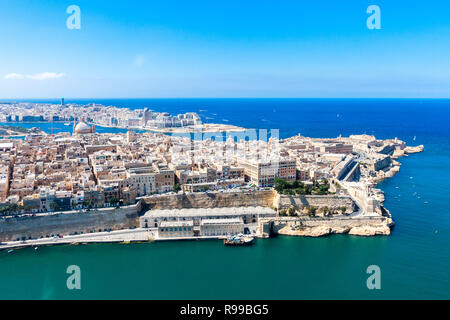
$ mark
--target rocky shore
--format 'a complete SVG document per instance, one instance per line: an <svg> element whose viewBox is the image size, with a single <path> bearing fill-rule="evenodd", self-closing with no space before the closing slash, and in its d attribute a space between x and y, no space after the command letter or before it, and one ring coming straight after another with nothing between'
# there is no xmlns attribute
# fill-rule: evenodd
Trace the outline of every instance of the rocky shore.
<svg viewBox="0 0 450 320"><path fill-rule="evenodd" d="M346 234L362 236L390 235L393 224L392 219L388 218L386 219L371 221L353 221L343 225L339 224L332 220L326 221L322 221L320 225L313 226L293 224L291 223L287 224L277 231L278 234L283 235L297 236L314 237L320 237L335 234Z"/></svg>

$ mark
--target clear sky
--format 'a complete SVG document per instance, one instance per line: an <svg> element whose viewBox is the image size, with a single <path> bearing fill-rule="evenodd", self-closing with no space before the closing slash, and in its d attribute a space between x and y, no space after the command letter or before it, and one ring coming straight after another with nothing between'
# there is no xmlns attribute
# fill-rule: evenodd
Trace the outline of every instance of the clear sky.
<svg viewBox="0 0 450 320"><path fill-rule="evenodd" d="M30 98L185 97L450 97L450 0L400 0L304 0L253 1L249 0L141 0L114 1L92 0L0 0L0 98ZM71 5L78 5L81 10L81 30L71 30L66 27L66 8ZM379 5L381 12L381 30L369 30L366 25L368 5Z"/></svg>

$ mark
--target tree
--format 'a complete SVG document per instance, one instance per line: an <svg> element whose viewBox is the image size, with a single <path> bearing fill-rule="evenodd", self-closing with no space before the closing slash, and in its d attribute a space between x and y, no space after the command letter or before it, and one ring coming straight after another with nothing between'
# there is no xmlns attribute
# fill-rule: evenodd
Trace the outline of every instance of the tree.
<svg viewBox="0 0 450 320"><path fill-rule="evenodd" d="M319 188L320 185L319 184L317 181L317 180L314 179L312 180L313 184L313 188L315 189Z"/></svg>
<svg viewBox="0 0 450 320"><path fill-rule="evenodd" d="M110 205L113 205L117 203L118 201L118 199L114 197L109 200Z"/></svg>
<svg viewBox="0 0 450 320"><path fill-rule="evenodd" d="M292 207L290 207L287 212L289 216L296 216L295 209Z"/></svg>
<svg viewBox="0 0 450 320"><path fill-rule="evenodd" d="M347 210L346 206L343 206L339 209L341 209L342 214L346 214L345 213Z"/></svg>
<svg viewBox="0 0 450 320"><path fill-rule="evenodd" d="M326 215L328 215L326 214L330 211L329 210L328 206L324 206L322 209L322 210L325 216Z"/></svg>
<svg viewBox="0 0 450 320"><path fill-rule="evenodd" d="M91 208L92 206L92 205L91 201L87 200L84 200L82 203L83 206L86 207Z"/></svg>
<svg viewBox="0 0 450 320"><path fill-rule="evenodd" d="M308 214L312 216L316 214L317 208L313 206L310 206L308 209Z"/></svg>
<svg viewBox="0 0 450 320"><path fill-rule="evenodd" d="M177 193L181 190L181 189L180 185L176 183L173 188L173 191Z"/></svg>
<svg viewBox="0 0 450 320"><path fill-rule="evenodd" d="M282 193L284 189L286 189L288 185L287 186L287 182L283 179L279 178L275 178L274 181L274 188L277 192Z"/></svg>

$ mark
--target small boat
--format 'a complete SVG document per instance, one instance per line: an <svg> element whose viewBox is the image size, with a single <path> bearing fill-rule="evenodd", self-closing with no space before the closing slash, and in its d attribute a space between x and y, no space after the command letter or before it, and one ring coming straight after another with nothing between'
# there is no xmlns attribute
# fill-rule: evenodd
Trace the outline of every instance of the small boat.
<svg viewBox="0 0 450 320"><path fill-rule="evenodd" d="M250 236L238 235L237 236L233 236L227 237L224 241L224 245L231 246L241 246L252 245L254 242L254 238Z"/></svg>
<svg viewBox="0 0 450 320"><path fill-rule="evenodd" d="M65 126L69 126L71 124L69 123L64 123Z"/></svg>
<svg viewBox="0 0 450 320"><path fill-rule="evenodd" d="M14 251L15 250L11 249L6 252L10 253Z"/></svg>
<svg viewBox="0 0 450 320"><path fill-rule="evenodd" d="M34 246L34 250L38 250L38 249L37 245L35 248Z"/></svg>

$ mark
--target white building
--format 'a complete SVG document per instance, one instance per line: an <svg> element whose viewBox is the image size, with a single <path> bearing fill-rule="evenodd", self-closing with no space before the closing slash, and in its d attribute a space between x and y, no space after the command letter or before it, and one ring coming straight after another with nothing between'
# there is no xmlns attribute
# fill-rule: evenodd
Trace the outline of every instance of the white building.
<svg viewBox="0 0 450 320"><path fill-rule="evenodd" d="M205 219L201 221L201 236L219 236L234 235L244 233L244 224L242 218L231 218L227 219Z"/></svg>
<svg viewBox="0 0 450 320"><path fill-rule="evenodd" d="M147 195L156 192L156 182L155 178L156 174L153 169L154 168L148 167L141 168L132 168L129 170L127 179L129 186L136 189L137 195L138 197Z"/></svg>
<svg viewBox="0 0 450 320"><path fill-rule="evenodd" d="M165 238L186 237L191 237L194 235L193 228L193 221L162 221L158 227L158 236L161 238Z"/></svg>
<svg viewBox="0 0 450 320"><path fill-rule="evenodd" d="M161 223L181 221L179 222L193 221L193 226L194 236L199 236L203 234L201 230L203 221L208 221L207 223L211 224L210 220L214 220L218 221L219 225L225 223L225 220L236 221L232 219L239 219L243 225L257 223L260 218L264 218L275 217L276 213L272 208L257 206L255 207L233 207L211 208L194 208L172 209L156 209L147 211L144 215L140 217L140 227L145 228L159 228ZM205 230L209 230L211 227L205 225ZM225 230L229 230L222 225ZM236 230L231 227L231 231Z"/></svg>

